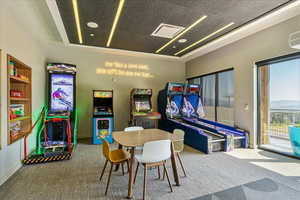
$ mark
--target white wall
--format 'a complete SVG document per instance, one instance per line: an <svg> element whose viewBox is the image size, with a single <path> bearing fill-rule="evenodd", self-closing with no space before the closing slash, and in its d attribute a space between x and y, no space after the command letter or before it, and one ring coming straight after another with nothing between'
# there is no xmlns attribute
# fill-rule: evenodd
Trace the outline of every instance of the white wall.
<svg viewBox="0 0 300 200"><path fill-rule="evenodd" d="M0 11L0 49L2 49L1 64L2 65L1 72L1 140L0 161L0 185L5 181L18 169L22 166L21 161L23 157L22 155L23 151L23 140L20 140L10 145L7 144L7 80L6 76L7 72L6 67L6 55L9 54L15 57L31 67L32 67L32 94L33 98L32 103L32 109L34 114L33 119L35 119L37 113L44 103L45 73L45 57L43 50L35 39L33 39L30 31L30 27L24 27L18 17L23 17L14 12L12 0L1 0ZM35 132L29 138L29 147L32 149L35 145Z"/></svg>
<svg viewBox="0 0 300 200"><path fill-rule="evenodd" d="M254 84L253 67L255 62L262 60L296 52L296 50L292 49L288 46L288 35L293 32L300 30L300 16L296 17L243 39L207 54L194 59L186 63L186 77L188 78L226 69L230 68L234 68L235 88L235 103L234 110L235 108L234 116L236 124L240 127L249 130L252 135L250 143L255 144L255 137L254 133L255 127L255 111L253 86ZM244 109L247 103L249 106L249 110Z"/></svg>
<svg viewBox="0 0 300 200"><path fill-rule="evenodd" d="M92 137L92 90L101 89L114 90L114 102L115 124L116 130L124 129L128 124L130 112L129 101L131 88L149 88L153 89L152 103L155 111L156 109L157 95L159 90L163 89L168 81L184 81L185 73L185 64L177 61L167 61L150 58L145 58L123 55L103 54L94 49L89 49L77 47L67 47L57 44L52 44L47 46L47 53L48 61L65 62L74 64L78 66L77 81L77 105L79 113L79 128L78 137ZM105 75L96 74L96 68L110 68L105 67L105 62L118 62L124 64L132 64L147 65L149 69L144 72L150 73L155 77L149 78L127 76ZM138 70L129 70L133 72Z"/></svg>

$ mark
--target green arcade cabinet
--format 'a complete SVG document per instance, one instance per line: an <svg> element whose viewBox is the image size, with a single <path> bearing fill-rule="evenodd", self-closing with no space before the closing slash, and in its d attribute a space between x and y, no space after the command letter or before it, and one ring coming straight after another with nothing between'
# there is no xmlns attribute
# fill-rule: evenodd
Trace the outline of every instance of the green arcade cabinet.
<svg viewBox="0 0 300 200"><path fill-rule="evenodd" d="M47 65L48 77L48 87L49 91L48 96L48 104L42 110L38 118L33 125L30 130L25 136L24 141L24 157L23 164L32 164L49 162L70 159L76 143L77 133L77 125L76 96L76 74L77 70L75 65L60 63L50 63ZM27 156L27 138L35 127L37 127L37 143L36 150Z"/></svg>

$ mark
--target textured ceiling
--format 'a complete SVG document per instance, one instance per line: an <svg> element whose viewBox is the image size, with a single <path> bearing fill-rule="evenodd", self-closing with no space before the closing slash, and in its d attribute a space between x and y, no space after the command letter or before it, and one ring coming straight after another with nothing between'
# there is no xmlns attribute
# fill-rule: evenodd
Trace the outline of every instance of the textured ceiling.
<svg viewBox="0 0 300 200"><path fill-rule="evenodd" d="M176 41L160 52L158 54L168 55L172 55L199 40L203 38L233 21L234 25L178 55L181 56L241 26L290 2L295 0L183 0L126 0L118 23L117 28L112 40L110 48L120 49L140 52L153 53L171 39L150 36L160 23L165 23L179 26L188 27L203 15L207 15L207 18L181 37L189 40L185 43L179 43ZM119 2L119 0L77 0L78 4L80 20L83 39L83 45L105 47L108 39ZM73 10L72 0L56 0L70 43L79 44ZM91 21L98 23L99 27L95 29L87 27L86 23ZM89 36L93 33L94 37Z"/></svg>

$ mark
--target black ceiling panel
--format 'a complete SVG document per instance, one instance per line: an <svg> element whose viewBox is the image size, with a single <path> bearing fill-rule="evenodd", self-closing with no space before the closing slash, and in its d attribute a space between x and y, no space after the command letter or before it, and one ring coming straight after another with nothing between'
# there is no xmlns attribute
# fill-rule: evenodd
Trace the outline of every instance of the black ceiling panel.
<svg viewBox="0 0 300 200"><path fill-rule="evenodd" d="M181 37L187 39L187 43L179 43L176 41L160 52L160 54L173 56L177 52L183 49L228 24L233 21L235 23L227 29L202 42L178 55L181 56L213 40L270 12L295 0L183 0L126 0L118 23L117 28L112 40L110 48L121 49L140 52L153 53L171 39L151 36L151 33L157 28L159 24L164 23L179 26L187 27L204 15L208 16L207 18ZM77 0L79 11L83 41L83 45L105 47L109 36L115 15L119 4L119 0ZM70 43L79 44L73 10L72 4L72 0L56 0ZM96 29L89 28L86 23L91 21L95 22L100 26ZM94 37L89 36L93 33Z"/></svg>

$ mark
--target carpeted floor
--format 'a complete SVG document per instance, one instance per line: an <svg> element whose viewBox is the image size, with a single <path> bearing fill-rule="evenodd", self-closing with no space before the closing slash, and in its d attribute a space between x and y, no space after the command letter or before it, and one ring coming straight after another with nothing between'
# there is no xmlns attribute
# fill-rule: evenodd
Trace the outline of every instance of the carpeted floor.
<svg viewBox="0 0 300 200"><path fill-rule="evenodd" d="M174 192L170 194L167 181L157 180L157 170L149 170L148 189L148 199L183 200L197 198L207 195L223 191L249 183L267 179L274 182L284 188L288 188L296 192L300 191L300 177L296 173L300 167L300 161L288 158L271 153L262 151L247 149L240 149L230 153L216 153L208 155L203 154L190 148L186 147L182 155L183 160L187 169L188 177L181 179L182 186L178 187L174 186ZM57 162L23 167L4 184L0 188L0 200L25 200L29 199L36 200L53 200L60 199L64 200L89 199L126 199L127 190L128 176L122 176L121 170L113 173L109 190L108 195L104 197L104 193L107 177L107 172L100 183L98 177L104 163L104 160L101 154L101 146L91 145L82 143L78 145L75 153L70 161ZM134 190L134 199L142 199L142 185L143 180L142 173L143 170L139 170L139 174ZM282 200L278 195L271 200ZM264 195L260 198L265 200ZM288 200L287 196L284 200ZM288 175L285 175L286 170Z"/></svg>
<svg viewBox="0 0 300 200"><path fill-rule="evenodd" d="M203 196L198 198L192 199L193 200L255 200L259 199L270 200L278 199L299 200L300 192L282 184L277 183L271 179L265 178L260 180L248 183L243 185L230 188L226 190Z"/></svg>

